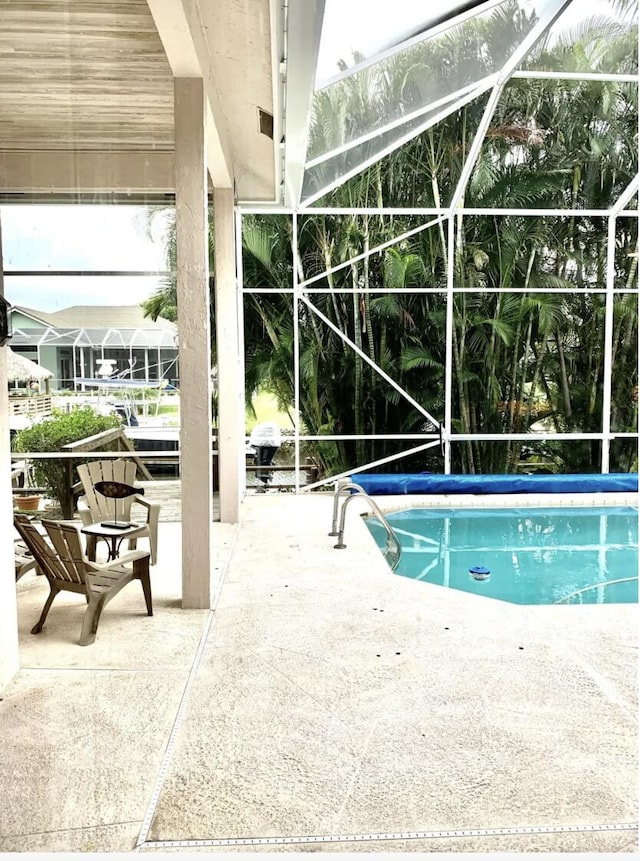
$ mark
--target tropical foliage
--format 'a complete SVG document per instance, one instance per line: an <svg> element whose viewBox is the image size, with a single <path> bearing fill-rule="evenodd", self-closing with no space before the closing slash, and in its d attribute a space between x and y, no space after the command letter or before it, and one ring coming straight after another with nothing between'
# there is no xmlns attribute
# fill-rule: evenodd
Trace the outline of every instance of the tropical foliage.
<svg viewBox="0 0 640 861"><path fill-rule="evenodd" d="M612 355L610 430L614 433L637 434L638 264L637 217L617 216L613 246L608 241L608 217L587 213L612 208L638 171L638 82L513 78L503 89L464 192L464 206L491 213L457 215L451 237L447 221L424 215L314 214L311 209L298 217L297 258L293 257L291 216L246 216L243 225L243 272L245 292L246 394L262 386L276 395L281 406L291 410L294 402L294 309L299 337L300 419L308 435L350 435L360 438L317 443L315 457L329 474L406 451L418 442L393 439L394 435L433 432L437 429L415 405L444 420L449 242L453 241L452 400L453 434L525 434L532 429L587 434L602 431L607 351ZM488 99L483 93L328 194L321 203L333 207L446 207L453 197ZM601 442L588 439L525 444L522 440L454 444L453 470L465 472L510 472L527 466L565 472L601 470ZM614 18L596 23L537 47L529 62L536 70L637 71L637 34ZM373 68L317 100L312 136L313 151L322 153L364 134L375 111L381 110L379 81L372 85ZM493 51L517 44L533 23L510 4L502 4L491 19L467 23L455 46L456 62L467 66ZM415 107L420 81L441 72L448 52L440 43L418 57L415 52L384 71L395 103ZM436 448L388 464L387 469L442 471L441 452ZM611 470L637 469L637 440L623 437L611 445ZM608 253L613 254L614 303L612 341L604 342ZM314 171L316 188L332 182L336 168L335 158ZM518 209L585 210L585 215L520 215ZM294 265L299 282L312 279L300 300L291 295ZM170 287L148 311L172 302ZM407 399L372 366L376 365L409 395ZM348 150L339 169L348 169L357 152ZM638 4L618 4L621 12L632 15Z"/></svg>
<svg viewBox="0 0 640 861"><path fill-rule="evenodd" d="M120 418L114 414L105 415L97 412L91 407L85 406L68 412L61 410L54 410L52 415L16 433L11 447L17 452L39 452L48 453L62 451L66 445L120 426ZM46 487L53 498L57 500L63 511L63 516L69 519L73 517L73 508L69 495L69 460L51 458L40 460L34 460L34 479L37 486Z"/></svg>

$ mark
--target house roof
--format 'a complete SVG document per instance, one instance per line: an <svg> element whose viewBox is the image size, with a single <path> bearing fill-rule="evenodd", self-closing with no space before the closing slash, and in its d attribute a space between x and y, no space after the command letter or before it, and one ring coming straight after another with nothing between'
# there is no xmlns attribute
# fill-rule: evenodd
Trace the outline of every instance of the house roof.
<svg viewBox="0 0 640 861"><path fill-rule="evenodd" d="M160 317L155 321L145 316L140 305L128 306L74 306L52 313L46 313L19 306L13 306L14 310L32 319L35 324L14 326L12 342L15 347L39 345L64 346L95 346L126 348L130 347L176 349L177 324Z"/></svg>
<svg viewBox="0 0 640 861"><path fill-rule="evenodd" d="M176 328L175 324L163 318L159 318L155 321L149 317L145 317L142 308L138 305L124 306L88 306L76 305L55 312L47 313L20 306L14 306L15 310L32 318L46 327L51 327L59 330L80 328L87 329L120 329L169 330L173 332Z"/></svg>
<svg viewBox="0 0 640 861"><path fill-rule="evenodd" d="M21 355L14 353L9 346L7 349L7 377L10 382L27 382L30 380L41 380L50 379L53 375L49 370Z"/></svg>
<svg viewBox="0 0 640 861"><path fill-rule="evenodd" d="M12 305L11 311L20 313L22 315L31 318L36 323L38 323L46 327L53 324L49 320L50 315L44 312L24 306Z"/></svg>

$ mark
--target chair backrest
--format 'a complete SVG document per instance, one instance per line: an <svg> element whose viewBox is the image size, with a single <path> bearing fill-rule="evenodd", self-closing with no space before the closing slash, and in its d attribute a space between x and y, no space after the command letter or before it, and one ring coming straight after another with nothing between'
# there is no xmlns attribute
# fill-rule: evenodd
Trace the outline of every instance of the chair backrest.
<svg viewBox="0 0 640 861"><path fill-rule="evenodd" d="M85 560L78 531L75 526L56 521L42 520L51 541L51 546L39 532L34 524L24 515L14 515L14 526L31 552L38 566L50 581L60 581L68 583L85 584Z"/></svg>
<svg viewBox="0 0 640 861"><path fill-rule="evenodd" d="M36 562L34 557L22 538L14 538L14 545L15 578L16 582L25 574L36 566Z"/></svg>
<svg viewBox="0 0 640 861"><path fill-rule="evenodd" d="M126 484L133 485L136 478L137 467L134 461L116 459L112 460L95 461L77 466L77 470L82 483L86 501L94 521L108 519L129 520L133 497L118 499L115 504L113 499L107 498L95 490L95 483L103 481L114 481ZM113 516L117 507L117 518Z"/></svg>

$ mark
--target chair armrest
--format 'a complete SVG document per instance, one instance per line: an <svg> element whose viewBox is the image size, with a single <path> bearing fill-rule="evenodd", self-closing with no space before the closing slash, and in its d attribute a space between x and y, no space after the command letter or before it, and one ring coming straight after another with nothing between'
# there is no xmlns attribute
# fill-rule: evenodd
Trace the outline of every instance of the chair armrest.
<svg viewBox="0 0 640 861"><path fill-rule="evenodd" d="M132 500L132 504L136 503L146 508L149 512L155 509L160 510L160 503L148 499L143 496L139 495L135 495Z"/></svg>
<svg viewBox="0 0 640 861"><path fill-rule="evenodd" d="M90 510L86 500L86 496L84 494L78 498L77 506L77 510L82 522L82 525L85 526L89 525L93 522L93 518Z"/></svg>
<svg viewBox="0 0 640 861"><path fill-rule="evenodd" d="M150 556L149 551L145 550L136 550L124 553L112 561L104 563L98 563L90 561L85 561L85 565L89 571L97 573L103 571L107 571L135 561Z"/></svg>
<svg viewBox="0 0 640 861"><path fill-rule="evenodd" d="M137 495L133 497L133 502L141 505L147 509L147 517L146 521L149 532L151 552L151 564L155 565L157 560L158 530L159 515L161 506L159 503L146 499L143 496Z"/></svg>

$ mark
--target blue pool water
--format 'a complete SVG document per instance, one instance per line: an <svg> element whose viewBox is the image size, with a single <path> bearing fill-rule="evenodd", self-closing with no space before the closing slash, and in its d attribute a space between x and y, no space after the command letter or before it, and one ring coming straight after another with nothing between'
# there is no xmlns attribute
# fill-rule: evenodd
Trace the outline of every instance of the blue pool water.
<svg viewBox="0 0 640 861"><path fill-rule="evenodd" d="M638 601L638 511L632 507L591 507L585 508L451 509L412 509L385 515L403 546L396 574L463 591L522 605L562 604L633 603ZM385 547L386 532L375 518L365 521L381 550ZM471 568L490 569L488 579L475 579L470 573Z"/></svg>

